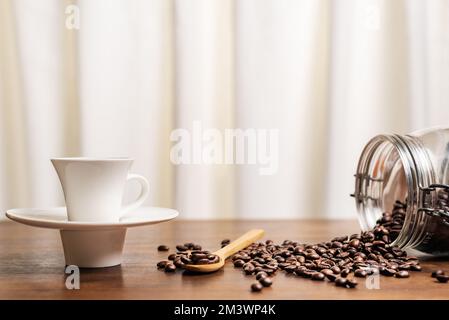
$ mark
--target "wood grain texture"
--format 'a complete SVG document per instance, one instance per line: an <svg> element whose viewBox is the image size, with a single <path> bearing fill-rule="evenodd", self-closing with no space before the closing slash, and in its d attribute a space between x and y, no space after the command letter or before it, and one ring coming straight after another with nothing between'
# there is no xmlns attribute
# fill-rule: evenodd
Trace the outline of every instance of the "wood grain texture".
<svg viewBox="0 0 449 320"><path fill-rule="evenodd" d="M212 274L186 275L181 272L169 274L157 270L155 264L166 257L167 253L157 251L158 244L168 244L173 250L176 244L193 241L212 251L219 249L221 240L228 238L232 240L249 230L255 228L266 229L265 239L277 241L288 239L304 242L317 242L327 240L335 236L358 232L358 224L354 221L314 221L174 221L158 225L130 229L126 240L123 265L116 267L101 269L81 269L81 290L67 290L65 286L64 259L58 231L28 227L12 222L0 222L0 299L449 299L449 284L440 284L430 277L430 272L435 269L444 269L449 271L449 263L447 259L427 257L422 257L423 273L415 272L407 279L380 277L380 290L368 290L363 279L359 281L359 288L352 290L339 288L328 282L316 282L280 273L275 276L273 286L265 289L260 293L253 293L248 289L255 278L243 274L240 269L235 269L229 261L222 270Z"/></svg>

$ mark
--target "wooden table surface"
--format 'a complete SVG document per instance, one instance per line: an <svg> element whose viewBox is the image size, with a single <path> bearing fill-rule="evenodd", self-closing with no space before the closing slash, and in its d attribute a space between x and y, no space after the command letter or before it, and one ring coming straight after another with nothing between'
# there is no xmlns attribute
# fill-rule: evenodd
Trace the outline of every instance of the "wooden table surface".
<svg viewBox="0 0 449 320"><path fill-rule="evenodd" d="M235 269L229 261L224 269L212 274L202 275L185 275L181 271L174 274L167 274L156 269L156 262L166 258L167 253L158 252L156 248L160 244L166 244L173 248L177 243L192 242L198 243L211 250L219 248L220 240L227 238L233 239L251 228L265 228L267 238L277 241L288 239L304 242L318 242L328 240L335 236L359 232L356 221L298 221L174 221L157 225L129 229L124 250L124 261L121 266L99 269L81 269L81 290L66 290L65 285L64 260L58 231L30 227L11 222L0 222L0 299L449 299L449 284L439 284L428 274L435 269L444 269L449 271L449 260L424 257L422 261L423 273L415 272L407 279L380 277L380 289L367 289L364 279L360 280L358 288L352 290L337 287L329 282L317 282L285 274L281 272L276 275L273 286L265 289L260 293L252 293L249 289L254 277L244 275L240 269Z"/></svg>

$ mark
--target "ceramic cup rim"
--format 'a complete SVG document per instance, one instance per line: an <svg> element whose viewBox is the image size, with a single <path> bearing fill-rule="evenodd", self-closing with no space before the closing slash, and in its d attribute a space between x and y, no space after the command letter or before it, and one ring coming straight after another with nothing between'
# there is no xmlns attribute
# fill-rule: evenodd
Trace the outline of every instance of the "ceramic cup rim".
<svg viewBox="0 0 449 320"><path fill-rule="evenodd" d="M80 162L121 162L132 161L135 159L128 157L78 157L59 157L55 158L51 158L50 161L67 162L73 161Z"/></svg>

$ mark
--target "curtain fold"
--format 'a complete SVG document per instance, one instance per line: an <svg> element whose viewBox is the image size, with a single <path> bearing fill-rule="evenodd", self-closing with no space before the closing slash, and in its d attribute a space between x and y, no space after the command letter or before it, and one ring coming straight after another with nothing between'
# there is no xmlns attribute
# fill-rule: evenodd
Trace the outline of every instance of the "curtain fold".
<svg viewBox="0 0 449 320"><path fill-rule="evenodd" d="M328 15L329 5L327 1L253 1L237 1L236 36L236 73L237 90L236 94L237 128L252 128L279 129L279 169L276 174L267 176L259 175L259 167L247 165L238 168L238 212L240 216L255 218L262 217L273 217L282 218L299 216L306 217L316 217L322 214L323 206L321 199L324 192L323 187L326 162L326 138L328 130L326 114L327 96L329 25Z"/></svg>
<svg viewBox="0 0 449 320"><path fill-rule="evenodd" d="M3 1L0 1L0 141L1 145L0 151L2 156L0 158L0 206L2 209L7 205L16 206L32 202L29 186L30 185L29 176L30 171L27 159L28 155L27 147L28 145L26 137L27 130L25 122L26 118L23 101L23 86L20 74L20 64L16 37L15 22L13 15L12 1Z"/></svg>
<svg viewBox="0 0 449 320"><path fill-rule="evenodd" d="M202 140L204 146L208 144L203 137L193 136L195 123L201 126L201 133L212 128L221 132L226 128L232 128L234 124L234 106L233 94L234 90L233 39L232 29L233 13L233 2L229 0L218 1L200 0L180 0L175 2L175 85L176 89L175 128L184 128L190 131L192 140L198 138ZM234 167L225 165L182 164L176 167L176 205L182 209L185 217L190 218L226 218L235 216L234 203ZM195 151L192 146L191 153L192 162L196 162L193 155Z"/></svg>
<svg viewBox="0 0 449 320"><path fill-rule="evenodd" d="M449 1L389 0L243 0L64 0L0 0L0 208L63 205L63 199L58 179L48 159L55 156L128 156L136 158L132 171L145 175L151 182L151 195L146 204L178 208L182 218L297 218L304 217L355 218L355 206L349 195L353 190L353 176L362 147L375 134L387 132L403 133L434 125L449 125L449 32ZM196 125L223 138L226 129L279 130L278 170L272 175L261 175L259 165L201 164L173 164L170 159L173 130L184 129L208 147L210 137L194 136ZM67 20L74 11L79 13L79 28L67 28ZM138 186L129 185L124 201L132 200Z"/></svg>

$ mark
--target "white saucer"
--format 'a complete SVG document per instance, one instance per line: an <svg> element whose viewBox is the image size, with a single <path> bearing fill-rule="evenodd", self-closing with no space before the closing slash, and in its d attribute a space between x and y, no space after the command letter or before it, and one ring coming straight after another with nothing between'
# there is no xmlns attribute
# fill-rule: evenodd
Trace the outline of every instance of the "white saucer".
<svg viewBox="0 0 449 320"><path fill-rule="evenodd" d="M113 266L121 264L122 260L122 253L125 241L127 228L159 223L170 220L178 216L178 212L172 209L153 207L141 207L132 211L121 218L119 222L111 223L80 222L68 221L65 207L57 207L59 208L37 209L35 208L11 209L6 212L7 217L17 222L30 226L55 229L59 229L63 246L66 265L75 265L79 267L90 268L97 268Z"/></svg>
<svg viewBox="0 0 449 320"><path fill-rule="evenodd" d="M67 221L66 207L57 207L44 209L36 208L24 208L7 210L6 215L10 219L23 224L36 227L66 230L106 230L126 228L154 224L164 222L172 219L180 215L176 210L172 209L156 207L140 207L128 213L121 218L119 222L85 222Z"/></svg>

